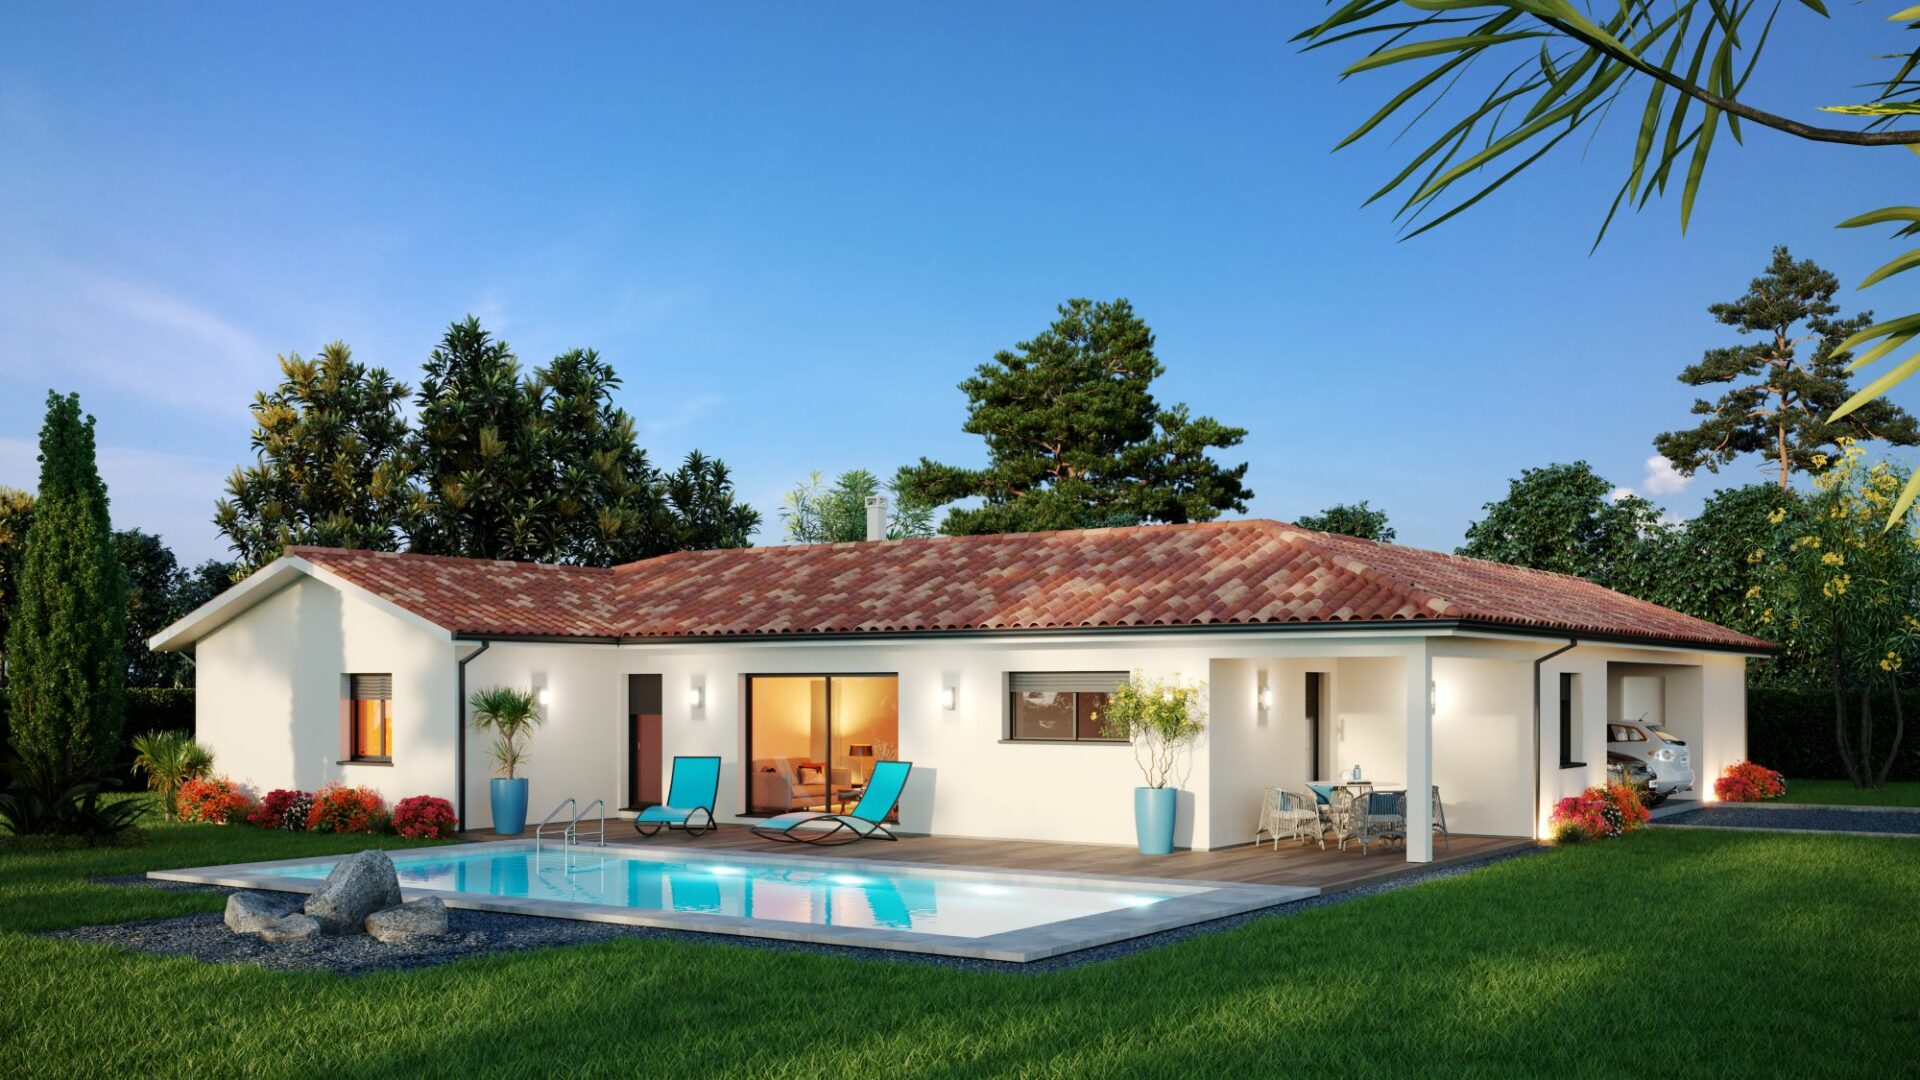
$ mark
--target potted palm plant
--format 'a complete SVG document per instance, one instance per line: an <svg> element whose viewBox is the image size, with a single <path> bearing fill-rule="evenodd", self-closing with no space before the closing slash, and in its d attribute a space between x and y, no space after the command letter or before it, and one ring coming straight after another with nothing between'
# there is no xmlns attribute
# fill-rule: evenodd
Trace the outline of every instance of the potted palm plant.
<svg viewBox="0 0 1920 1080"><path fill-rule="evenodd" d="M516 835L524 831L528 804L528 780L516 776L517 767L527 758L524 741L543 720L533 692L497 685L476 691L470 699L475 728L494 733L495 738L489 750L498 774L490 781L490 797L494 832L503 835Z"/></svg>
<svg viewBox="0 0 1920 1080"><path fill-rule="evenodd" d="M135 736L129 742L134 753L133 772L145 775L148 787L158 796L164 820L171 820L174 815L177 792L187 781L204 776L212 770L213 754L184 731L145 732Z"/></svg>
<svg viewBox="0 0 1920 1080"><path fill-rule="evenodd" d="M1186 751L1205 729L1204 683L1186 684L1173 681L1147 678L1137 673L1108 696L1102 724L1103 733L1111 738L1123 738L1131 743L1146 785L1135 789L1134 809L1138 847L1142 854L1169 854L1172 850L1177 811L1178 787L1170 785Z"/></svg>

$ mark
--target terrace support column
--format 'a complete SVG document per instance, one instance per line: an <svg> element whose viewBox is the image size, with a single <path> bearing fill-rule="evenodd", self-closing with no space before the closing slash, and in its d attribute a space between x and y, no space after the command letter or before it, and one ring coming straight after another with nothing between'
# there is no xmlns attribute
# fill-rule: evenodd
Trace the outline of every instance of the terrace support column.
<svg viewBox="0 0 1920 1080"><path fill-rule="evenodd" d="M1433 663L1430 643L1424 638L1405 657L1406 720L1407 724L1405 777L1407 788L1405 820L1406 832L1405 851L1406 861L1413 863L1431 862L1433 857L1432 758Z"/></svg>

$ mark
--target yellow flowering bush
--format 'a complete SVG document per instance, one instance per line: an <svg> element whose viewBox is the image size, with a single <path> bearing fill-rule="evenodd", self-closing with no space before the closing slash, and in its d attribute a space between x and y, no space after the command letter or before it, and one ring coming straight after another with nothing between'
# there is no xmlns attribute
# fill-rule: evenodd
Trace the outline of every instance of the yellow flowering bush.
<svg viewBox="0 0 1920 1080"><path fill-rule="evenodd" d="M1875 688L1897 690L1905 660L1920 651L1920 538L1910 520L1889 526L1887 516L1907 481L1903 470L1884 462L1868 464L1859 443L1842 438L1837 455L1816 459L1815 489L1807 498L1807 514L1769 516L1777 532L1774 543L1753 552L1761 586L1748 594L1762 624L1779 628L1795 669L1825 674L1833 683L1836 704L1835 736L1842 761L1857 785L1874 788L1884 778L1904 735L1896 691L1893 723L1876 723L1868 702Z"/></svg>

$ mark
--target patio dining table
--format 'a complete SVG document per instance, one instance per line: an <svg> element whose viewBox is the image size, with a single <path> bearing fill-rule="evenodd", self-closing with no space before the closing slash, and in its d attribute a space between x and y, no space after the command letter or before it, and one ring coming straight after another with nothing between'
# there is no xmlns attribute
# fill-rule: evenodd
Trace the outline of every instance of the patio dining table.
<svg viewBox="0 0 1920 1080"><path fill-rule="evenodd" d="M1366 779L1358 780L1346 779L1309 781L1307 785L1316 797L1316 801L1323 806L1331 804L1333 792L1341 788L1355 788L1368 791L1399 792L1404 791L1404 784L1397 782L1385 782Z"/></svg>

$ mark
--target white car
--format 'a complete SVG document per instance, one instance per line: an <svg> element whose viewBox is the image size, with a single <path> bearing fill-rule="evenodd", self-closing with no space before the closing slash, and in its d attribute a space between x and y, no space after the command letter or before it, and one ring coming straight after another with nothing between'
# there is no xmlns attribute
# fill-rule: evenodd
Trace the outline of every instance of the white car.
<svg viewBox="0 0 1920 1080"><path fill-rule="evenodd" d="M1658 801L1680 792L1691 790L1696 782L1687 743L1656 725L1642 721L1617 721L1608 724L1608 751L1643 761L1654 773L1652 792Z"/></svg>

